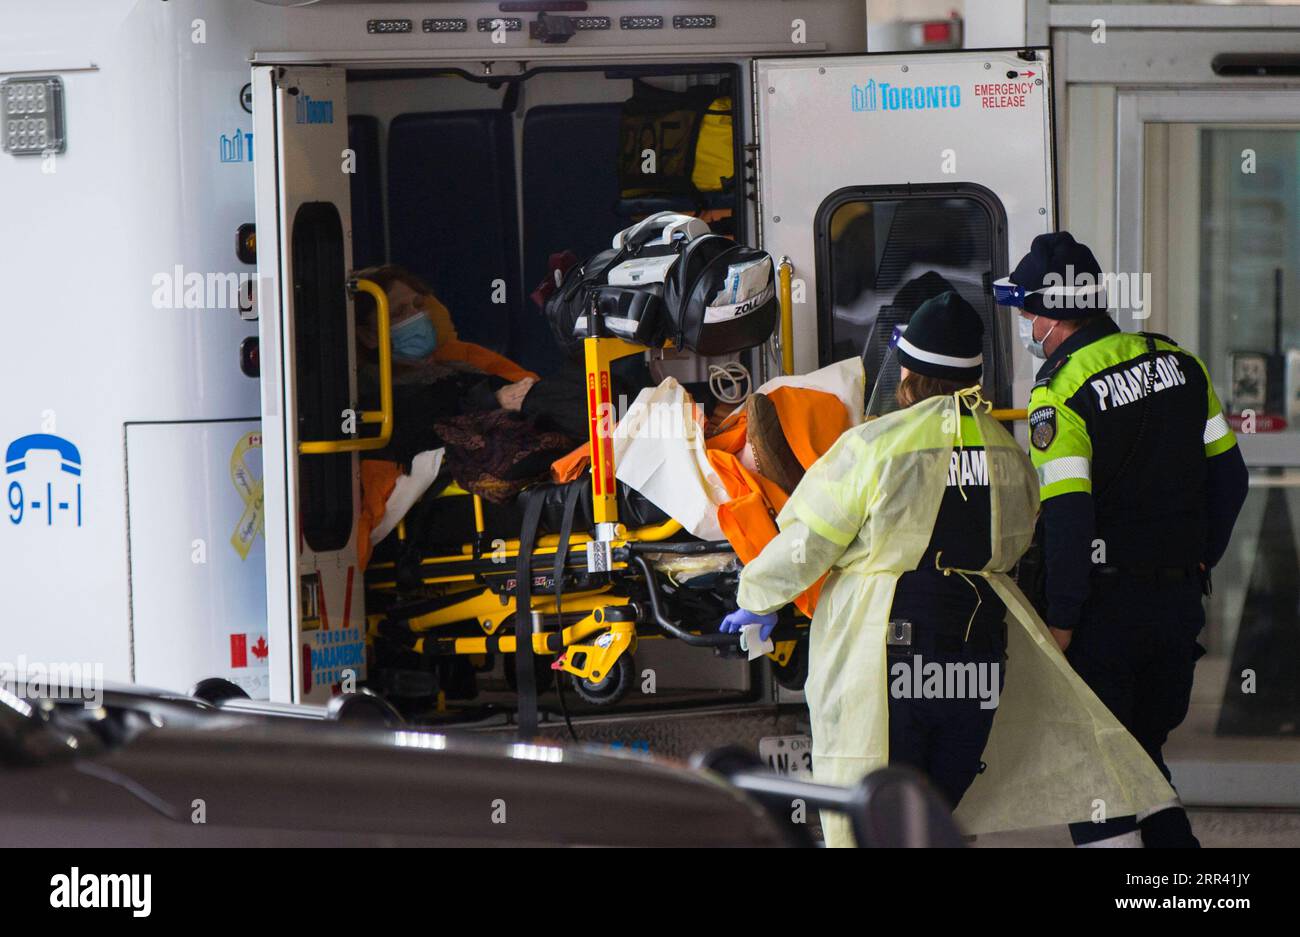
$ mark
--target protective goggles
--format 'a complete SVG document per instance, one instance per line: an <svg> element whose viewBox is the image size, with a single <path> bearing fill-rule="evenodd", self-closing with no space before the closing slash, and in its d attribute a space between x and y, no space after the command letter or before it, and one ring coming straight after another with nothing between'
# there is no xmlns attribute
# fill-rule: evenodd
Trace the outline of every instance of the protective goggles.
<svg viewBox="0 0 1300 937"><path fill-rule="evenodd" d="M1024 309L1025 298L1027 294L1024 288L1012 282L1009 276L1001 279L994 281L993 286L995 301L998 305Z"/></svg>
<svg viewBox="0 0 1300 937"><path fill-rule="evenodd" d="M1060 285L1029 291L1011 281L1008 276L993 282L993 290L995 301L998 305L1021 309L1040 315L1047 315L1053 318L1069 318L1065 316L1052 315L1056 310L1104 310L1109 306L1104 286L1101 282L1072 286Z"/></svg>

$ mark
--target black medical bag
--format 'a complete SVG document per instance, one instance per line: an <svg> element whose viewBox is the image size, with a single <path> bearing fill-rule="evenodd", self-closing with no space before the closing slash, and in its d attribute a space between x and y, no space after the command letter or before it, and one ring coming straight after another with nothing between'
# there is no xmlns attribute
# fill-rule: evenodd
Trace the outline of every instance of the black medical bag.
<svg viewBox="0 0 1300 937"><path fill-rule="evenodd" d="M714 234L677 238L668 244L658 243L667 221L656 216L629 230L620 248L609 249L570 269L544 308L557 342L571 351L596 327L593 312L599 317L602 333L654 348L670 340L676 347L705 355L721 355L742 351L764 343L774 333L778 312L773 264L768 264L766 286L739 304L708 305L719 297L731 266L766 259L768 254ZM609 283L612 274L632 263L654 264L661 259L667 267L661 277L642 283Z"/></svg>

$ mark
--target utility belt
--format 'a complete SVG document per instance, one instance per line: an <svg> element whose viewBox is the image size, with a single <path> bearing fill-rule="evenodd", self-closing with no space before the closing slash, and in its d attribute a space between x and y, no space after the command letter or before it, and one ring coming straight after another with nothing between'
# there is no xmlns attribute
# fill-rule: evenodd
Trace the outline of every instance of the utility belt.
<svg viewBox="0 0 1300 937"><path fill-rule="evenodd" d="M1191 580L1198 581L1204 594L1208 596L1212 591L1209 572L1195 565L1181 566L1154 566L1150 567L1097 565L1092 568L1092 578L1104 582L1132 582L1147 583L1180 582Z"/></svg>
<svg viewBox="0 0 1300 937"><path fill-rule="evenodd" d="M1000 655L1006 650L1006 625L1004 621L995 626L984 624L974 626L968 636L964 634L964 624L948 628L919 623L904 619L894 619L889 622L887 637L887 655L891 657L909 657L916 653L969 654L973 656Z"/></svg>

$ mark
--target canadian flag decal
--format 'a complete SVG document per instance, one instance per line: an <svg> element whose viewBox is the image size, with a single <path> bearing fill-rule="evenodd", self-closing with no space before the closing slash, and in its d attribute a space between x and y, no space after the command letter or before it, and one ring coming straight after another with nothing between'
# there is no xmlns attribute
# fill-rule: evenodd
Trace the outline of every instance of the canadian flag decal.
<svg viewBox="0 0 1300 937"><path fill-rule="evenodd" d="M243 668L248 666L247 655L247 634L230 634L231 658L231 668Z"/></svg>
<svg viewBox="0 0 1300 937"><path fill-rule="evenodd" d="M259 662L265 662L269 655L269 646L264 635L259 635L256 642L250 646L248 641L249 635L245 633L231 633L230 638L230 665L232 669L239 668L245 668L249 666L249 652Z"/></svg>

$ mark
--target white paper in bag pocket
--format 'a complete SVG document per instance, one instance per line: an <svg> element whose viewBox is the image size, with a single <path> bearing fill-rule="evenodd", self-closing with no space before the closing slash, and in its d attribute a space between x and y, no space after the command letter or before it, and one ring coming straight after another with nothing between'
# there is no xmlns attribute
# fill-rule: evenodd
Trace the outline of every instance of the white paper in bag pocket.
<svg viewBox="0 0 1300 937"><path fill-rule="evenodd" d="M706 307L704 319L706 324L729 320L745 314L765 304L775 296L775 286L769 282L772 276L772 259L765 255L754 260L730 266L722 287Z"/></svg>
<svg viewBox="0 0 1300 937"><path fill-rule="evenodd" d="M633 488L699 538L709 540L725 539L717 517L717 506L730 500L727 490L708 462L703 431L697 420L694 401L676 380L669 377L655 387L642 390L616 428L613 443L617 479Z"/></svg>

